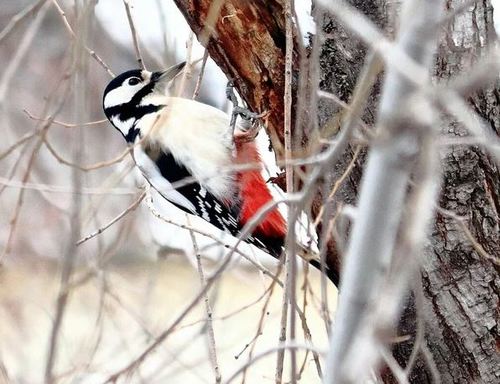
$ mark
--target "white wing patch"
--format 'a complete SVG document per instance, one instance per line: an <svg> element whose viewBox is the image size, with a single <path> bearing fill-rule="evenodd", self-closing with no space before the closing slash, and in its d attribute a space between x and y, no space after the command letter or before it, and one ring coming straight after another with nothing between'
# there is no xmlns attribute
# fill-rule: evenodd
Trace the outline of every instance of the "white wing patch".
<svg viewBox="0 0 500 384"><path fill-rule="evenodd" d="M200 195L197 195L198 205L200 207L201 211L201 217L205 220L209 222L210 222L210 216L206 208L202 197L200 193ZM202 191L204 190L202 187Z"/></svg>

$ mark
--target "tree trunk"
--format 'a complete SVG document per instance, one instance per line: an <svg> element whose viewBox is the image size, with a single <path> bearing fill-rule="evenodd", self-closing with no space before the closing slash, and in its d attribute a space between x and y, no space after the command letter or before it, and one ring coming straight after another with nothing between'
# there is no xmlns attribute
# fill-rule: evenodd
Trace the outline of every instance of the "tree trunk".
<svg viewBox="0 0 500 384"><path fill-rule="evenodd" d="M442 158L444 180L440 206L464 217L467 226L480 247L495 258L496 262L483 257L474 248L459 224L453 217L438 214L422 270L424 302L425 339L441 377L442 383L497 383L500 379L500 361L499 308L500 280L499 276L500 234L499 228L500 210L500 175L494 162L478 146L454 146L443 150ZM462 13L445 26L440 42L434 75L444 83L450 78L466 73L497 39L492 20L493 10L490 1L482 1ZM323 44L320 58L321 70L321 88L337 95L347 103L363 62L364 50L357 40L333 19L325 18L321 29L333 37ZM500 134L500 91L498 82L470 96L468 100L496 134ZM400 364L404 367L412 351L416 329L416 309L411 296L398 329L401 335L412 335L411 340L394 345L394 354ZM369 2L349 1L390 34L394 28L391 24L391 3L387 1ZM410 383L432 383L431 371L420 356L410 376ZM456 137L464 136L467 132L455 121L450 121L443 129L443 133ZM370 100L364 119L370 124L373 120L376 98ZM320 118L324 119L332 113L331 106L320 105ZM459 1L446 1L446 7L450 13L461 5ZM354 176L345 186L355 192L358 178ZM387 371L384 376L385 382L397 382ZM353 195L348 195L344 202L351 203Z"/></svg>
<svg viewBox="0 0 500 384"><path fill-rule="evenodd" d="M269 110L267 129L279 156L282 148L279 144L284 142L283 130L284 108L285 21L283 0L257 0L253 1L241 0L174 0L199 40L208 50L211 57L221 68L228 77L233 79L240 94L254 111L261 113ZM211 12L219 16L212 20Z"/></svg>
<svg viewBox="0 0 500 384"><path fill-rule="evenodd" d="M500 283L498 258L500 254L500 197L500 175L494 161L477 146L453 146L441 154L444 173L443 191L440 201L441 206L465 218L465 223L480 246L489 254L497 258L497 263L482 256L473 247L456 220L438 213L433 234L422 271L422 275L425 297L426 339L444 383L496 383L500 381L500 359L499 308ZM453 75L466 74L476 60L487 53L487 48L496 43L496 36L493 26L493 10L490 1L481 1L447 26L439 47L436 69L436 76L444 82ZM500 81L470 96L469 101L477 112L484 118L489 128L498 135L500 131ZM452 120L443 130L456 137L464 136L464 129ZM421 370L415 370L413 382L429 382ZM447 8L453 10L461 4L457 1L446 1Z"/></svg>
<svg viewBox="0 0 500 384"><path fill-rule="evenodd" d="M500 253L500 175L494 163L479 146L454 146L443 148L442 157L444 180L440 206L463 217L472 237L467 235L462 224L442 209L438 215L422 268L424 299L425 342L429 349L443 383L496 383L500 381L500 364L499 305L500 283L498 257ZM229 77L235 78L241 94L255 111L271 110L267 130L283 142L284 36L283 0L261 1L225 0L214 28L215 34L208 44L209 53ZM451 77L466 73L497 39L493 26L491 1L485 0L475 4L444 25L435 66L435 77L444 83ZM330 37L322 45L320 55L320 87L347 102L355 85L365 54L365 47L335 20L326 17L320 26ZM496 134L500 134L500 91L499 82L471 95L468 100ZM392 21L393 2L382 0L371 2L352 0L353 4L390 35L394 29ZM175 0L198 38L203 34L205 22L211 4L217 2L206 0ZM360 161L335 197L335 204L354 203L361 169ZM421 356L410 374L410 383L432 383L432 371ZM410 300L400 325L400 333L414 336L416 325L414 300ZM413 347L414 337L407 341L394 345L394 355L404 367ZM363 119L369 126L374 120L379 90L376 85ZM339 110L329 102L319 101L319 126ZM443 128L443 133L455 137L465 136L465 130L455 121L450 120ZM327 260L330 267L339 270L340 263L334 243L329 243ZM348 149L343 159L334 169L333 182L344 170L352 156L352 149ZM449 13L461 6L460 0L448 0L446 6ZM322 198L319 191L312 210L317 215ZM387 373L384 381L395 382Z"/></svg>

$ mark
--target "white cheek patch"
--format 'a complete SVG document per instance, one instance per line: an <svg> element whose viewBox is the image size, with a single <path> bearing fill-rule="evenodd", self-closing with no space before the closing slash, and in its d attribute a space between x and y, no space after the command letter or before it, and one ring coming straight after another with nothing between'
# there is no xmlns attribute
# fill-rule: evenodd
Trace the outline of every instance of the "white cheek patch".
<svg viewBox="0 0 500 384"><path fill-rule="evenodd" d="M104 100L104 108L108 108L119 105L124 104L130 101L137 92L142 88L143 84L138 84L134 86L123 85L109 92L106 96Z"/></svg>

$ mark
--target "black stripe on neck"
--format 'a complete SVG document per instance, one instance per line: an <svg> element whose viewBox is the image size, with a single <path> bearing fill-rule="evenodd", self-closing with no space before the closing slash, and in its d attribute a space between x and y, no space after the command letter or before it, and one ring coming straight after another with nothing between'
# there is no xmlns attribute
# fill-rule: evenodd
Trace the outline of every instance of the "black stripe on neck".
<svg viewBox="0 0 500 384"><path fill-rule="evenodd" d="M132 126L124 137L128 143L134 142L136 138L140 133L140 129L136 127L137 122L143 117L148 114L155 113L161 110L165 105L141 105L129 108L127 105L129 103L116 106L107 109L107 113L110 117L110 121L112 122L113 117L117 116L120 121L124 122L130 119L134 119ZM121 130L116 127L117 128L121 133Z"/></svg>
<svg viewBox="0 0 500 384"><path fill-rule="evenodd" d="M140 132L139 128L136 128L134 123L134 125L129 130L126 136L125 134L124 137L128 144L129 143L134 143L136 138L140 133Z"/></svg>
<svg viewBox="0 0 500 384"><path fill-rule="evenodd" d="M121 121L126 121L132 118L133 119L138 120L147 114L156 112L162 109L165 105L155 105L151 104L145 105L140 105L132 104L132 102L127 103L107 108L105 111L110 121L114 116L118 116Z"/></svg>

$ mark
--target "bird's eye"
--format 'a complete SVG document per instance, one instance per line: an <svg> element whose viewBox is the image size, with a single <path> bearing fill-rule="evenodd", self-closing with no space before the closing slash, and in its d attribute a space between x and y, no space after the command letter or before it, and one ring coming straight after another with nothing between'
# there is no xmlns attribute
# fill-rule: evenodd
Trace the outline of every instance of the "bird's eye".
<svg viewBox="0 0 500 384"><path fill-rule="evenodd" d="M135 85L139 84L140 83L140 79L136 77L135 77L128 79L128 84L132 86Z"/></svg>

